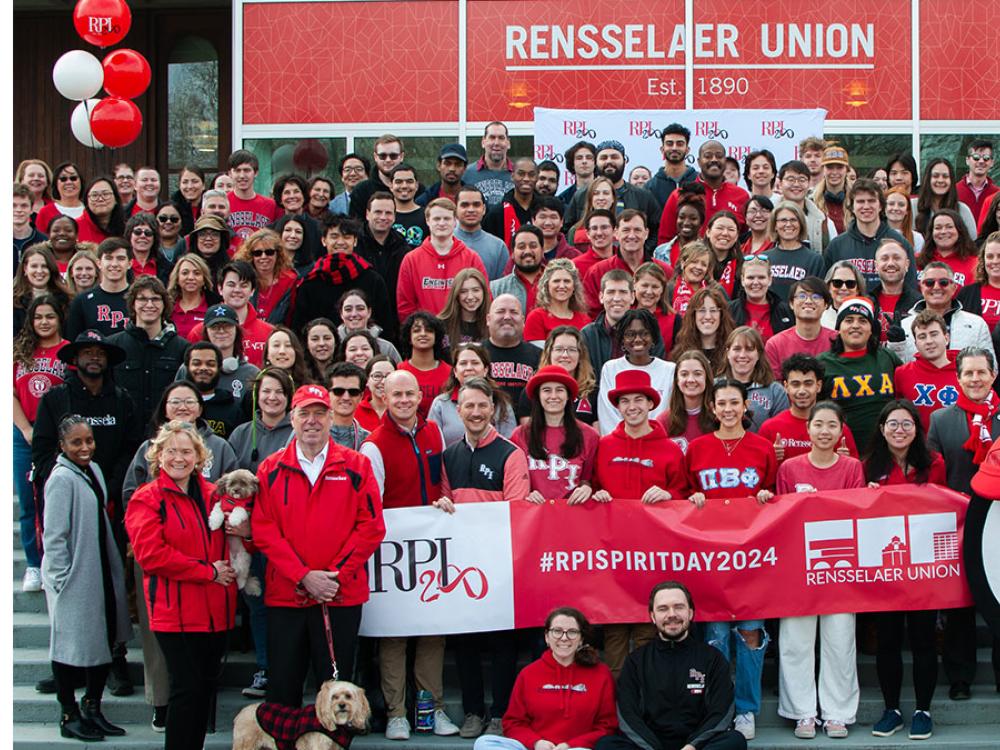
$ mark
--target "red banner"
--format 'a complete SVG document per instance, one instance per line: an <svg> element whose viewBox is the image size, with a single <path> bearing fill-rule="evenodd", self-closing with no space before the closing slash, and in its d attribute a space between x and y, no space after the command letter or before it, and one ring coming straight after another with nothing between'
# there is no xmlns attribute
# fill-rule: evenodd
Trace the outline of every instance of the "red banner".
<svg viewBox="0 0 1000 750"><path fill-rule="evenodd" d="M763 506L748 498L709 501L701 510L686 502L668 502L650 506L627 500L571 507L560 501L539 506L517 503L510 505L516 627L537 626L558 605L576 605L595 623L645 622L648 592L658 581L680 580L692 590L699 621L721 621L836 613L953 608L972 604L961 553L967 497L943 487L900 486L874 490L854 490L780 496Z"/></svg>

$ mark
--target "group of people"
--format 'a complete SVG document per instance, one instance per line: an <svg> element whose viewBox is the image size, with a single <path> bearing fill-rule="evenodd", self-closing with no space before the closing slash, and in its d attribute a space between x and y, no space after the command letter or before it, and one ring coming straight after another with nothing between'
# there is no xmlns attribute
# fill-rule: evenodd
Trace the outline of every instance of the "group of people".
<svg viewBox="0 0 1000 750"><path fill-rule="evenodd" d="M243 694L296 707L308 672L319 682L338 671L383 697L388 738L408 739L406 638L358 639L361 610L368 597L366 562L384 536L383 508L433 506L451 515L468 502L689 502L707 514L721 498L745 497L762 504L781 494L933 481L964 493L1000 431L996 354L1000 325L1000 190L990 180L993 144L971 140L963 179L946 160L931 160L919 186L913 157L899 154L868 178L853 175L845 148L810 137L799 146L803 158L778 166L768 150L753 151L744 161L745 190L733 182L723 145L707 140L689 167L688 128L672 123L662 133L663 166L641 186L625 178L626 150L616 141L577 144L565 155L576 184L558 195L559 165L510 156L507 127L496 121L485 128L478 162L458 143L440 150L435 184L423 187L397 135L377 138L372 159L350 153L340 161L341 194L327 176L279 176L269 197L256 193L257 157L240 149L210 186L200 168L184 167L171 200L163 202L157 170L125 166L87 180L72 163L21 162L14 187L14 460L27 591L46 590L52 624L52 677L37 686L60 699L62 734L87 740L125 732L102 714L101 694L132 692L125 659L131 596L142 638L145 695L168 748L199 747L210 720L218 671L238 609L250 620L258 671ZM586 616L570 607L554 610L544 629L547 654L518 674L519 631L453 636L465 718L457 725L444 709L444 636L417 637L412 681L434 697L433 732L479 739L483 750L656 747L737 748L755 736L764 657L772 636L763 619L705 624L702 640L689 636L694 599L681 584L654 589L649 622L604 625L601 667ZM779 715L794 721L796 737L846 737L859 705L855 612L779 620ZM905 726L900 700L904 622L913 653L916 699L908 735L929 738L937 664L937 611L876 614L877 669L886 711L871 732L887 737ZM944 611L943 661L952 700L968 699L976 668L975 610ZM249 521L212 529L208 522L219 480L238 468L255 473L259 485ZM239 594L225 535L242 537L263 595ZM492 704L485 705L483 655L492 657ZM701 687L669 682L682 669L698 673Z"/></svg>

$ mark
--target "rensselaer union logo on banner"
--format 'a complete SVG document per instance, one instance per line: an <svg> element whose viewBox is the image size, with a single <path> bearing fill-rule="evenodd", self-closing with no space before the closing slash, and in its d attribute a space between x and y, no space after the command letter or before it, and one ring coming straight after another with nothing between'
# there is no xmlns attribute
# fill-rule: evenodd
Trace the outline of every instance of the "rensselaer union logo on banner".
<svg viewBox="0 0 1000 750"><path fill-rule="evenodd" d="M806 583L810 586L851 583L876 583L937 579L960 578L962 574L956 513L947 512L811 522L803 523L806 558Z"/></svg>

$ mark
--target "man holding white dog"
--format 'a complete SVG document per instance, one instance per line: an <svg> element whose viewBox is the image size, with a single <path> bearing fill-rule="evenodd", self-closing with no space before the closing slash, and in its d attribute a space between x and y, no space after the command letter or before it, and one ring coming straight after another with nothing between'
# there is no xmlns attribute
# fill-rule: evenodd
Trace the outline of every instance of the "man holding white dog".
<svg viewBox="0 0 1000 750"><path fill-rule="evenodd" d="M259 492L252 516L253 539L268 558L269 576L265 593L268 621L269 680L266 701L301 706L306 671L311 667L317 685L333 676L335 666L343 680L352 677L362 606L369 596L365 563L385 536L380 490L368 459L331 441L332 413L329 392L319 385L304 385L295 392L292 401L291 419L294 435L287 447L264 460L258 468Z"/></svg>

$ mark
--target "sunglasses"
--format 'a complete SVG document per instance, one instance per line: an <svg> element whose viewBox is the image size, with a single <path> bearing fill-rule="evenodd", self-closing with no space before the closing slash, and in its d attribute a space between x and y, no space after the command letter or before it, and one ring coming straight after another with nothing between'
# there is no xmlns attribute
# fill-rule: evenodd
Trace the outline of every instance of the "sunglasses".
<svg viewBox="0 0 1000 750"><path fill-rule="evenodd" d="M181 220L179 216L173 215L161 215L156 218L161 224L172 223L179 223Z"/></svg>
<svg viewBox="0 0 1000 750"><path fill-rule="evenodd" d="M149 229L137 228L132 231L133 236L150 237L154 237L154 232Z"/></svg>
<svg viewBox="0 0 1000 750"><path fill-rule="evenodd" d="M254 258L259 258L263 256L269 257L273 257L277 252L276 248L264 248L262 249L256 249L251 251L251 256Z"/></svg>
<svg viewBox="0 0 1000 750"><path fill-rule="evenodd" d="M359 397L362 393L362 389L358 388L351 388L335 387L330 389L330 392L336 397L341 397L346 394L352 397Z"/></svg>
<svg viewBox="0 0 1000 750"><path fill-rule="evenodd" d="M854 279L831 279L829 283L832 286L837 289L845 288L849 289L853 289L857 288L857 281Z"/></svg>
<svg viewBox="0 0 1000 750"><path fill-rule="evenodd" d="M392 153L376 153L375 155L377 159L382 160L393 160L398 159L402 156L402 152L394 152Z"/></svg>
<svg viewBox="0 0 1000 750"><path fill-rule="evenodd" d="M940 278L936 279L921 279L921 285L928 289L932 289L936 286L943 288L949 287L952 283L952 279Z"/></svg>
<svg viewBox="0 0 1000 750"><path fill-rule="evenodd" d="M975 162L984 161L991 161L994 157L991 155L973 154L969 154L968 158L969 158Z"/></svg>
<svg viewBox="0 0 1000 750"><path fill-rule="evenodd" d="M61 175L57 178L59 182L75 182L80 180L79 176L75 175Z"/></svg>

